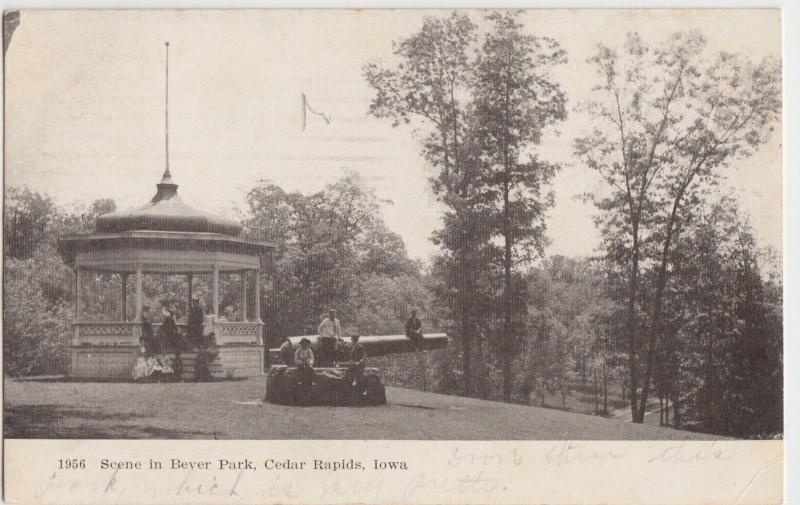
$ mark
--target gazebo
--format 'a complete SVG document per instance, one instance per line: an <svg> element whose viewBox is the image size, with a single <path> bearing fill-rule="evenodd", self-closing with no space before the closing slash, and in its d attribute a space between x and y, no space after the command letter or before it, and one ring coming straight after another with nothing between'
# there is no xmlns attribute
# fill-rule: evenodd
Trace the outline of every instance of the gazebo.
<svg viewBox="0 0 800 505"><path fill-rule="evenodd" d="M94 233L61 236L58 243L62 257L75 273L75 316L71 349L71 375L76 377L106 379L130 377L139 348L144 277L149 274L185 276L188 288L185 294L188 305L193 295L194 275L210 276L209 289L210 302L205 312L216 314L215 333L219 349L218 374L230 377L252 376L263 373L264 353L261 316L260 283L262 259L273 250L273 244L241 237L242 226L235 221L194 209L182 201L167 166L155 195L148 204L136 209L102 215L97 218ZM88 321L84 318L85 276L99 272L121 276L122 320ZM241 288L237 320L220 320L220 273L239 274ZM130 275L134 277L135 303L133 313L128 315L128 288ZM253 313L248 313L248 285L252 285Z"/></svg>

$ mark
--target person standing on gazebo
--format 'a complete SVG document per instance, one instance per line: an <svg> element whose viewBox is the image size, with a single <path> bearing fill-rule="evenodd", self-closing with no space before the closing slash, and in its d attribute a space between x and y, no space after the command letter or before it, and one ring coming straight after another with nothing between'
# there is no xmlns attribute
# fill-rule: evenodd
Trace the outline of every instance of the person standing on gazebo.
<svg viewBox="0 0 800 505"><path fill-rule="evenodd" d="M140 340L140 343L144 350L144 356L149 357L160 353L160 347L157 340L154 337L152 322L152 316L148 305L143 305L141 314L142 332Z"/></svg>
<svg viewBox="0 0 800 505"><path fill-rule="evenodd" d="M164 318L159 329L159 338L161 347L166 350L171 351L175 350L178 346L178 341L179 337L178 333L178 329L174 315L174 311L169 306L165 305L162 309L162 314Z"/></svg>
<svg viewBox="0 0 800 505"><path fill-rule="evenodd" d="M336 317L336 310L329 309L327 317L319 324L318 329L320 344L319 355L317 360L318 366L326 367L333 366L334 362L337 342L342 340L341 335L341 328L339 320Z"/></svg>
<svg viewBox="0 0 800 505"><path fill-rule="evenodd" d="M219 354L218 347L216 343L214 324L215 324L215 316L212 314L205 317L203 323L201 331L201 339L199 343L199 349L197 354L195 370L195 379L198 381L208 381L213 380L212 368L212 364Z"/></svg>
<svg viewBox="0 0 800 505"><path fill-rule="evenodd" d="M189 312L188 323L188 337L192 348L203 349L203 339L204 313L202 306L201 308L199 297L193 295L191 308Z"/></svg>
<svg viewBox="0 0 800 505"><path fill-rule="evenodd" d="M161 345L170 353L174 353L174 357L172 365L174 372L174 379L179 382L182 378L182 362L180 354L182 349L180 337L174 315L174 308L165 306L162 312L165 316L159 331L159 337L161 341Z"/></svg>

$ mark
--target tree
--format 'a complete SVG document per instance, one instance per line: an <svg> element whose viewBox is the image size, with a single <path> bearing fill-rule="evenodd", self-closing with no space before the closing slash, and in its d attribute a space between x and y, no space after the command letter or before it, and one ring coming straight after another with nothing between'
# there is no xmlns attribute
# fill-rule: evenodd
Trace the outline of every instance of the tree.
<svg viewBox="0 0 800 505"><path fill-rule="evenodd" d="M5 257L22 259L29 258L42 240L46 238L46 228L55 217L56 211L55 205L49 197L32 191L26 187L10 187L6 190L3 234L4 252Z"/></svg>
<svg viewBox="0 0 800 505"><path fill-rule="evenodd" d="M394 125L414 122L414 126L425 125L422 154L439 172L431 181L439 200L445 204L444 227L431 238L444 249L440 272L449 278L451 309L459 324L464 350L464 393L472 394L473 344L481 346L486 335L500 332L490 320L499 312L504 314L502 337L496 347L503 364L505 400L512 399L512 364L519 332L524 322L524 281L514 282L518 268L544 249L544 214L553 198L544 191L557 168L534 157L528 150L540 142L544 129L565 117L565 95L549 76L551 66L565 62L565 54L554 40L526 35L515 14L490 13L487 17L492 26L477 47L476 27L465 14L453 13L449 18L426 18L419 32L395 44L395 55L399 61L393 69L375 62L364 65L365 78L376 93L369 110L373 116L392 119ZM477 279L495 264L503 272L499 284L502 302L493 293L482 299L488 279ZM492 241L499 236L503 242L502 251Z"/></svg>
<svg viewBox="0 0 800 505"><path fill-rule="evenodd" d="M395 328L404 318L408 308L397 305L388 310L378 305L375 292L367 286L369 280L390 290L384 295L394 300L405 299L411 304L408 293L420 294L422 282L418 265L410 260L401 237L387 228L381 217L380 202L372 188L368 187L357 173L348 171L339 179L313 194L287 193L280 187L262 180L246 195L247 209L241 213L248 234L273 241L277 245L270 272L265 272L265 279L267 313L275 315L268 320L267 335L274 339L288 335L308 334L316 330L320 315L329 307L339 308L342 325L357 328L362 332L382 332ZM376 308L376 314L370 315L367 305ZM386 317L381 324L376 317Z"/></svg>
<svg viewBox="0 0 800 505"><path fill-rule="evenodd" d="M74 316L74 275L58 256L55 239L61 234L89 231L98 213L115 208L112 200L99 200L87 207L82 205L67 209L57 206L50 197L23 187L8 187L6 193L4 240L4 270L3 283L4 291L3 330L4 370L12 375L49 374L65 373L69 365L67 349L72 335L70 324ZM115 300L109 293L109 286L104 286L91 293L94 300Z"/></svg>
<svg viewBox="0 0 800 505"><path fill-rule="evenodd" d="M676 244L675 255L682 255L682 271L669 280L681 294L681 323L676 346L683 356L676 361L682 365L684 385L689 401L685 401L686 419L704 431L742 437L769 436L782 431L782 329L780 285L762 275L760 265L766 259L756 247L752 232L733 198L725 197L701 210ZM674 402L675 414L674 424L679 427L682 419L678 401Z"/></svg>
<svg viewBox="0 0 800 505"><path fill-rule="evenodd" d="M473 313L476 283L473 275L479 271L480 248L487 238L482 236L476 213L479 203L476 192L478 161L474 156L475 142L470 130L469 107L465 100L470 94L473 66L470 50L476 39L476 27L466 14L455 12L446 18L426 17L420 31L393 44L395 57L399 62L392 68L380 62L369 62L362 69L368 85L376 92L368 111L374 117L391 119L395 127L402 123L425 128L422 138L422 155L440 172L432 180L434 192L449 209L445 216L445 230L433 238L448 251L443 258L453 262L453 290L450 307L460 327L460 334L464 347L464 393L472 394L472 353L476 318Z"/></svg>
<svg viewBox="0 0 800 505"><path fill-rule="evenodd" d="M5 262L4 273L3 337L4 373L11 375L61 374L66 372L69 362L67 349L72 337L70 324L73 315L72 304L73 300L72 291L68 288L72 285L72 274L59 257L54 247L45 242L27 259L8 258ZM49 286L57 286L62 289L52 290Z"/></svg>
<svg viewBox="0 0 800 505"><path fill-rule="evenodd" d="M546 128L566 117L566 96L549 74L552 67L566 62L566 54L554 39L523 34L523 25L516 20L518 13L495 13L486 16L494 27L486 35L477 61L474 94L476 125L482 156L490 166L489 191L498 196L496 229L503 242L502 262L503 280L503 330L501 352L504 373L503 399L510 402L512 383L512 363L516 338L523 323L514 301L513 273L522 265L529 263L535 254L541 256L546 242L544 221L546 210L553 205L552 193L543 194L556 171L556 166L542 161L530 153L532 146L539 144Z"/></svg>
<svg viewBox="0 0 800 505"><path fill-rule="evenodd" d="M617 305L608 294L608 284L597 268L596 262L591 260L577 260L560 256L554 256L546 259L527 273L525 280L527 284L527 333L525 359L523 370L523 398L535 389L543 405L545 393L560 392L562 407L566 409L566 399L574 389L582 389L591 378L593 394L598 403L594 410L599 410L601 387L604 399L603 413L607 411L608 384L615 366L614 344L609 337L611 327L618 312Z"/></svg>
<svg viewBox="0 0 800 505"><path fill-rule="evenodd" d="M601 45L589 61L597 68L599 83L593 89L595 97L583 106L596 126L590 134L576 139L573 150L583 163L599 173L612 189L611 195L593 200L601 212L598 222L604 236L604 246L610 257L627 264L627 329L632 417L635 422L642 422L657 361L657 350L660 345L670 353L671 342L664 343L663 307L673 235L680 222L686 216L685 199L695 187L713 183L722 170L738 159L748 156L766 139L780 109L780 77L778 64L769 59L753 64L736 55L721 53L710 60L706 55L706 41L697 32L674 34L658 47L650 47L636 34L630 34L620 51ZM639 339L640 272L643 261L655 267L654 293L650 296L649 325L646 339ZM644 367L641 390L639 395L640 366Z"/></svg>

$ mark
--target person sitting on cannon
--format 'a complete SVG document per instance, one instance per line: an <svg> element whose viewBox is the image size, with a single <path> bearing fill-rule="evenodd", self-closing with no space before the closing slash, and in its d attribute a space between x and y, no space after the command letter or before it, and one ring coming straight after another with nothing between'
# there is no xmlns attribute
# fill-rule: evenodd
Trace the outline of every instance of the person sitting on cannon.
<svg viewBox="0 0 800 505"><path fill-rule="evenodd" d="M339 321L336 317L336 310L329 309L327 317L322 320L318 327L319 343L318 349L319 353L318 365L322 367L334 366L336 350L336 345L337 341L341 341L341 326Z"/></svg>
<svg viewBox="0 0 800 505"><path fill-rule="evenodd" d="M279 361L286 365L290 367L294 365L295 359L295 350L291 341L287 335L279 350Z"/></svg>
<svg viewBox="0 0 800 505"><path fill-rule="evenodd" d="M417 352L418 351L423 350L423 341L422 324L419 318L418 319L416 309L412 309L411 312L410 317L407 321L405 327L406 336L408 337Z"/></svg>
<svg viewBox="0 0 800 505"><path fill-rule="evenodd" d="M310 345L310 341L306 338L302 338L300 342L300 347L296 350L294 362L296 366L299 380L299 384L303 395L306 395L313 383L314 373L314 355Z"/></svg>
<svg viewBox="0 0 800 505"><path fill-rule="evenodd" d="M350 364L347 371L346 378L351 387L357 390L363 389L361 385L365 367L367 354L363 345L359 343L360 336L358 332L351 335L352 345L350 351ZM366 395L366 391L361 391L362 395Z"/></svg>

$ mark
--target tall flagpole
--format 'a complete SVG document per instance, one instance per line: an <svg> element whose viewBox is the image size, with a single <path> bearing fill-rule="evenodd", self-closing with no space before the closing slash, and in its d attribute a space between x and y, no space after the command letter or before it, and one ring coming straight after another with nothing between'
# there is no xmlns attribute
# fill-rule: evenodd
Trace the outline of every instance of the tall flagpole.
<svg viewBox="0 0 800 505"><path fill-rule="evenodd" d="M171 176L169 168L169 42L165 41L166 53L165 80L165 170L163 178L165 179L171 179Z"/></svg>

